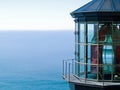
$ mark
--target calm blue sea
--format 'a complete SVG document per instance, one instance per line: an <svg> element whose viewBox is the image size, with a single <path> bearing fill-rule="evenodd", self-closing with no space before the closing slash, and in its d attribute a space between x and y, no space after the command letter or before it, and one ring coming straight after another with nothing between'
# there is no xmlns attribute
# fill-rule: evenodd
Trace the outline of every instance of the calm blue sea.
<svg viewBox="0 0 120 90"><path fill-rule="evenodd" d="M69 90L68 84L62 78L62 61L63 59L67 59L74 58L74 36L73 31L70 30L66 31L59 31L55 30L57 31L0 31L0 90Z"/></svg>

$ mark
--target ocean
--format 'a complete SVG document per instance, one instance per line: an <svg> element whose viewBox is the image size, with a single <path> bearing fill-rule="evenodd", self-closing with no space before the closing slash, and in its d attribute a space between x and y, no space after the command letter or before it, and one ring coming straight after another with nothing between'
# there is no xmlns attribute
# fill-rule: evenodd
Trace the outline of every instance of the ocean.
<svg viewBox="0 0 120 90"><path fill-rule="evenodd" d="M0 31L0 90L69 90L69 87L67 82L62 79L62 60L65 59L69 59L74 58L74 36L73 31L69 30L61 31L36 31L32 30L34 31Z"/></svg>

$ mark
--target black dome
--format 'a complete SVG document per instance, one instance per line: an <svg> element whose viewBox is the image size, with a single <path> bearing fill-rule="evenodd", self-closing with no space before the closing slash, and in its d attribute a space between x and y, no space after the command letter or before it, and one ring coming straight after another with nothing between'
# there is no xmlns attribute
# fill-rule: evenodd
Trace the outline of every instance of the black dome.
<svg viewBox="0 0 120 90"><path fill-rule="evenodd" d="M75 18L79 18L84 21L94 21L98 20L98 21L100 20L101 21L105 20L103 21L112 21L110 20L115 21L120 21L120 0L92 0L92 1L83 6L76 10L71 13L72 17Z"/></svg>

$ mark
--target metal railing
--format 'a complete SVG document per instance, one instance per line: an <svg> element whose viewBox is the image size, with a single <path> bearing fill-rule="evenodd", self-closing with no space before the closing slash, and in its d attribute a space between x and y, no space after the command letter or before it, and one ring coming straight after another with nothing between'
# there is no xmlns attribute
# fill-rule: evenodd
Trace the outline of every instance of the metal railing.
<svg viewBox="0 0 120 90"><path fill-rule="evenodd" d="M109 64L93 64L87 63L77 62L73 59L69 59L67 60L63 60L63 64L62 65L63 69L62 74L63 78L67 80L69 83L71 80L71 76L75 76L76 77L80 79L78 80L83 80L81 81L85 80L85 83L90 82L88 81L99 82L104 86L106 82L110 82L111 80L111 82L115 81L120 82L120 78L120 77L117 77L117 73L113 71L109 74L111 74L110 78L112 78L110 80L106 80L104 76L106 74L104 72L99 70L100 69L102 69L106 66L110 67L110 66L115 69L118 68L120 68L120 64L115 64L117 65L111 64L113 65ZM79 64L78 66L81 65L89 66L92 67L93 66L97 68L96 71L97 77L95 79L86 77L82 78L78 75L75 74L75 65L76 65ZM86 71L86 72L83 73L87 75L90 74L95 74L91 71L89 72ZM84 74L82 73L84 72L80 73L78 74ZM119 78L119 79L115 79L118 78Z"/></svg>
<svg viewBox="0 0 120 90"><path fill-rule="evenodd" d="M62 63L63 70L62 71L62 75L64 79L68 79L68 81L70 81L70 77L73 73L74 75L75 70L74 72L75 68L75 64L74 66L75 62L74 59L69 59L67 60L63 60L63 65Z"/></svg>

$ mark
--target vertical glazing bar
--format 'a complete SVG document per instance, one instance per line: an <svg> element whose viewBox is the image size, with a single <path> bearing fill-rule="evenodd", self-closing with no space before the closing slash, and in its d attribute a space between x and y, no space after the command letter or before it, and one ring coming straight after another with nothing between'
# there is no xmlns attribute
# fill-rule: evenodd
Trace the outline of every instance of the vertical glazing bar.
<svg viewBox="0 0 120 90"><path fill-rule="evenodd" d="M86 63L85 65L86 61L86 23L84 23L84 62L83 60L84 64L82 64L84 67L84 73L85 83L86 81Z"/></svg>
<svg viewBox="0 0 120 90"><path fill-rule="evenodd" d="M79 62L79 32L80 26L79 28L80 24L79 26L79 20L77 19L75 23L75 33L76 31L75 38L75 61ZM75 74L78 75L79 73L79 67L76 63L75 65Z"/></svg>
<svg viewBox="0 0 120 90"><path fill-rule="evenodd" d="M102 73L102 77L103 85L104 87L104 70ZM104 68L104 64L102 64L102 70Z"/></svg>
<svg viewBox="0 0 120 90"><path fill-rule="evenodd" d="M100 72L99 71L100 66L99 63L100 65L99 61L100 63L99 58L99 54L100 56L99 51L99 46L100 48L99 41L99 23L97 21L97 64L96 69L97 67L97 73L96 71L97 75L97 80L99 80L99 73L102 73Z"/></svg>
<svg viewBox="0 0 120 90"><path fill-rule="evenodd" d="M78 56L77 60L78 58L77 62L81 62L80 61L81 56L79 55L81 55L80 50L81 41L79 40L81 40L80 35L81 32L80 31L81 26L80 28L80 22L78 22ZM80 71L81 69L80 64L77 63L77 69L78 67L77 71L78 69L77 73L78 71L78 76L80 76Z"/></svg>
<svg viewBox="0 0 120 90"><path fill-rule="evenodd" d="M74 45L75 49L75 62L77 58L76 51L76 36L77 32L76 28L77 30L76 25L77 22L75 20L75 47ZM75 63L75 76L77 73L77 68L76 67L77 65Z"/></svg>
<svg viewBox="0 0 120 90"><path fill-rule="evenodd" d="M113 48L114 50L113 44L112 42L112 49L113 47L112 52L112 62L111 69L112 67L111 78L112 82L114 80L113 76L114 78L114 65L113 67L114 63L114 52ZM111 36L113 40L113 33L114 29L113 31L114 27L113 29L114 25L113 27L114 23L112 21L112 27L111 25L112 29L112 35Z"/></svg>
<svg viewBox="0 0 120 90"><path fill-rule="evenodd" d="M87 23L86 21L85 26L85 50L86 48L85 53L85 63L84 61L85 65L85 82L86 84L87 73L87 69L88 57L88 32L87 28L88 30Z"/></svg>

